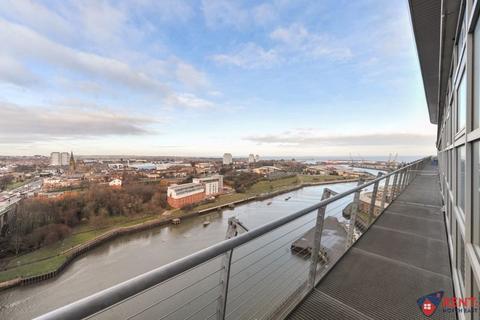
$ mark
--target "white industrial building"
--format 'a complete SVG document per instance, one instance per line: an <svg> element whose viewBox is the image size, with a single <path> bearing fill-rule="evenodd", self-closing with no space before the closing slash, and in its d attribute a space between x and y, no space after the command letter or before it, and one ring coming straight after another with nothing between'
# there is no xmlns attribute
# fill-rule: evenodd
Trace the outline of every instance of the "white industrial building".
<svg viewBox="0 0 480 320"><path fill-rule="evenodd" d="M62 152L60 158L61 156L61 165L63 166L67 166L69 165L70 155L68 152Z"/></svg>
<svg viewBox="0 0 480 320"><path fill-rule="evenodd" d="M231 153L224 153L223 158L223 165L231 165L233 162L233 158Z"/></svg>
<svg viewBox="0 0 480 320"><path fill-rule="evenodd" d="M53 166L60 166L61 164L61 156L60 152L52 152L51 154L50 161L50 165Z"/></svg>
<svg viewBox="0 0 480 320"><path fill-rule="evenodd" d="M52 152L50 158L50 165L53 166L68 166L70 162L70 153L66 152Z"/></svg>
<svg viewBox="0 0 480 320"><path fill-rule="evenodd" d="M249 154L248 161L248 163L253 163L255 162L255 158L254 154Z"/></svg>
<svg viewBox="0 0 480 320"><path fill-rule="evenodd" d="M200 184L204 186L205 192L207 196L221 193L223 190L223 176L221 175L215 175L213 176L201 178L195 178L191 181L194 183Z"/></svg>

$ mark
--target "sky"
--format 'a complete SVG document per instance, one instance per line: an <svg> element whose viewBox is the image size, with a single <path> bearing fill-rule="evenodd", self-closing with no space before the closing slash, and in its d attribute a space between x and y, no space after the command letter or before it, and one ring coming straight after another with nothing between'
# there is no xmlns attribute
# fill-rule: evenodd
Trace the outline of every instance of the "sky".
<svg viewBox="0 0 480 320"><path fill-rule="evenodd" d="M397 153L401 156L420 156L434 153L436 127L430 124L409 14L407 1L361 0L317 0L230 1L222 0L187 1L179 0L53 1L1 0L0 6L0 155L47 155L54 151L73 151L78 154L101 155L113 154L195 156L221 156L225 151L241 157L251 153L267 156L375 156Z"/></svg>

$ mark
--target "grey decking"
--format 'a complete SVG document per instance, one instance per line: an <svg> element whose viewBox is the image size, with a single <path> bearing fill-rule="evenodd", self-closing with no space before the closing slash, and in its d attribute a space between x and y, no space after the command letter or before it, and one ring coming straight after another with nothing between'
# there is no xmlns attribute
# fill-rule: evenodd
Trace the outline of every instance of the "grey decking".
<svg viewBox="0 0 480 320"><path fill-rule="evenodd" d="M440 192L435 167L427 166L397 199L386 210L360 240L356 243L321 281L310 295L290 314L289 319L425 319L415 301L421 296L441 290L445 290L445 295L452 296L452 282L445 227L441 206ZM440 308L430 319L456 319L455 314L443 313Z"/></svg>

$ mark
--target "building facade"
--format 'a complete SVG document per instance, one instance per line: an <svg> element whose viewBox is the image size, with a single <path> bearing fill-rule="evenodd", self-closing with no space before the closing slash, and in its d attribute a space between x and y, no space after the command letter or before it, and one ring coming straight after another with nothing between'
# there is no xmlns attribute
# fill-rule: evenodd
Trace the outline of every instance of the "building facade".
<svg viewBox="0 0 480 320"><path fill-rule="evenodd" d="M69 165L70 155L68 152L62 152L61 155L61 165L63 166L67 166Z"/></svg>
<svg viewBox="0 0 480 320"><path fill-rule="evenodd" d="M225 153L223 156L223 165L231 165L233 162L233 158L231 153Z"/></svg>
<svg viewBox="0 0 480 320"><path fill-rule="evenodd" d="M210 196L219 194L223 192L223 176L221 175L215 175L213 176L201 178L195 178L191 181L194 183L200 184L204 186L205 194L206 196Z"/></svg>
<svg viewBox="0 0 480 320"><path fill-rule="evenodd" d="M174 208L181 208L185 206L197 203L205 199L205 190L203 185L198 183L186 183L188 184L174 185L168 187L167 192L167 201L170 206Z"/></svg>
<svg viewBox="0 0 480 320"><path fill-rule="evenodd" d="M53 166L60 166L62 162L61 160L61 156L60 152L52 152L50 158L50 165Z"/></svg>
<svg viewBox="0 0 480 320"><path fill-rule="evenodd" d="M437 143L441 190L442 192L455 291L456 297L480 297L480 84L480 24L479 19L480 5L479 1L467 0L409 0L412 22L431 122L438 125ZM479 319L479 312L458 314L460 319Z"/></svg>

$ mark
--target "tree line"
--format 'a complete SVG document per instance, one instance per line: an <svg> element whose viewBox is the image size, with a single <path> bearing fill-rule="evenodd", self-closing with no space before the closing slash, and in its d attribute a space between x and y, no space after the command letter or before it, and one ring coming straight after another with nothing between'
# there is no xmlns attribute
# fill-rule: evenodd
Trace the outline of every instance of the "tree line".
<svg viewBox="0 0 480 320"><path fill-rule="evenodd" d="M142 214L150 214L163 212L168 205L166 199L166 187L158 185L147 185L139 183L125 185L122 189L113 189L107 186L97 185L90 185L86 191L59 199L27 199L20 201L9 215L7 227L3 231L3 235L0 239L0 258L10 255L34 250L46 245L53 244L71 234L73 228L81 224L86 224L96 227L104 226L110 217L119 216L133 217Z"/></svg>

